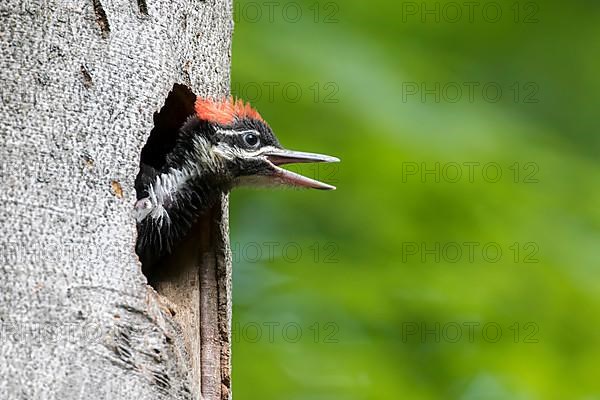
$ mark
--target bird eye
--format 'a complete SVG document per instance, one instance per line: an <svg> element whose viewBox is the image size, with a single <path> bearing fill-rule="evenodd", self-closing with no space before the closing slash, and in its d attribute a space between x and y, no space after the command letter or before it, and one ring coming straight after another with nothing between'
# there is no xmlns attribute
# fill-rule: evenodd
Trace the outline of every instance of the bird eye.
<svg viewBox="0 0 600 400"><path fill-rule="evenodd" d="M245 143L251 147L257 147L259 143L259 136L253 133L246 133L243 137Z"/></svg>

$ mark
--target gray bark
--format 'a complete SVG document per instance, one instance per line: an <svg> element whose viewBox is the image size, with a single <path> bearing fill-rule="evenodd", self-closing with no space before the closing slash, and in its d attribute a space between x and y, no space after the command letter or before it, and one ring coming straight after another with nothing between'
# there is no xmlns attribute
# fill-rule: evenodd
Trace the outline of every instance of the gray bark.
<svg viewBox="0 0 600 400"><path fill-rule="evenodd" d="M141 150L153 125L153 114L160 109L174 83L186 84L198 95L226 95L229 90L230 41L232 29L231 0L35 0L1 0L0 9L0 399L198 399L202 390L206 399L229 399L230 287L230 261L227 239L227 198L198 224L195 235L201 250L190 241L190 252L181 260L193 278L176 278L157 286L158 294L147 285L134 251L136 232L131 210L135 199L134 184Z"/></svg>

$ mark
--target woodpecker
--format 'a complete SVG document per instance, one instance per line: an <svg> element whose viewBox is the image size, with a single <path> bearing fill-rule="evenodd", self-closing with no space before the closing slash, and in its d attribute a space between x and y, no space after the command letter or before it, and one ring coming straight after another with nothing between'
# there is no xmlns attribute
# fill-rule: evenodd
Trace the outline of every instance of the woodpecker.
<svg viewBox="0 0 600 400"><path fill-rule="evenodd" d="M335 187L284 169L279 166L294 163L323 162L339 162L338 158L319 154L287 150L282 147L270 127L255 109L245 102L228 98L220 100L197 98L194 107L194 112L177 132L173 147L167 151L162 167L150 166L142 162L136 182L137 200L134 207L134 214L137 224L138 235L136 251L141 260L144 271L150 269L155 262L172 252L176 244L187 235L199 216L208 209L225 193L237 186L291 186L332 191Z"/></svg>

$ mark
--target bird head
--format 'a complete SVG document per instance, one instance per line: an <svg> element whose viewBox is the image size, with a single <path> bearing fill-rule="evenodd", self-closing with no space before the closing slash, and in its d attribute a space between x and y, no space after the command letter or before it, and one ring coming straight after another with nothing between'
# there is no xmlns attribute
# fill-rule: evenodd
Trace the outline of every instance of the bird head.
<svg viewBox="0 0 600 400"><path fill-rule="evenodd" d="M183 129L196 137L196 153L199 158L198 162L208 166L231 186L247 185L260 186L289 186L329 190L335 189L335 187L282 168L282 165L297 163L310 163L339 162L337 158L319 154L289 150L282 147L270 127L253 107L240 100L235 101L231 99L217 100L198 98L195 104L195 115L191 125Z"/></svg>

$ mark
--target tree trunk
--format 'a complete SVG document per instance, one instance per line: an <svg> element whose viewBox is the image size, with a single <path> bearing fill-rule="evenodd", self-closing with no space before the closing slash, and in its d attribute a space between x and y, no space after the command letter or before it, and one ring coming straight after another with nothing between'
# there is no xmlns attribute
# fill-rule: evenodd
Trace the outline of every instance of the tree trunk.
<svg viewBox="0 0 600 400"><path fill-rule="evenodd" d="M232 22L231 0L83 0L1 0L0 11L0 399L200 399L230 399L230 339L231 297L226 198L197 224L178 271L188 273L156 285L157 292L147 285L134 250L136 233L132 210L135 199L134 180L138 171L140 152L153 126L153 118L176 83L186 85L199 95L223 96L229 93L229 71Z"/></svg>

